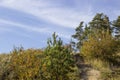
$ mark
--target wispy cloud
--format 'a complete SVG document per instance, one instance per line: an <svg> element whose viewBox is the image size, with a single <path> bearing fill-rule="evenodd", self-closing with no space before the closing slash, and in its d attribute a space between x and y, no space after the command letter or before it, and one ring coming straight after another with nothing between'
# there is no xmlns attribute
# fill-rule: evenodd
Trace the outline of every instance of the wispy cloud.
<svg viewBox="0 0 120 80"><path fill-rule="evenodd" d="M76 27L81 20L83 20L87 22L91 19L92 15L92 10L90 6L89 6L84 10L80 11L76 10L74 8L62 7L57 5L59 4L55 5L57 4L52 1L51 2L43 0L16 0L18 1L14 0L2 0L1 2L0 0L0 5L4 7L6 7L17 10L30 14L31 14L39 18L52 23L58 25L65 27L69 27L72 28Z"/></svg>
<svg viewBox="0 0 120 80"><path fill-rule="evenodd" d="M20 23L7 20L1 19L0 18L0 23L3 24L12 25L12 27L15 27L21 28L28 31L31 31L43 33L49 33L49 32L48 28L43 28L45 27L41 28L32 26L25 25ZM11 28L13 29L15 28ZM10 26L9 25L9 27L10 27Z"/></svg>
<svg viewBox="0 0 120 80"><path fill-rule="evenodd" d="M5 31L9 32L7 31L12 31L16 33L21 35L22 36L28 37L31 38L30 35L24 34L26 33L22 33L16 32L15 30L11 30L15 28L20 28L29 32L39 33L46 34L47 35L48 33L48 35L53 33L53 29L48 28L44 27L41 28L41 26L39 27L40 26L35 27L37 26L32 26L23 24L16 22L15 22L8 20L0 19L0 25L1 23L0 27L0 31L3 32L7 32ZM56 33L61 37L66 39L70 39L70 38L69 34L62 34L59 32ZM7 26L5 26L6 24ZM4 26L1 26L2 25ZM10 26L8 26L8 25L9 25Z"/></svg>

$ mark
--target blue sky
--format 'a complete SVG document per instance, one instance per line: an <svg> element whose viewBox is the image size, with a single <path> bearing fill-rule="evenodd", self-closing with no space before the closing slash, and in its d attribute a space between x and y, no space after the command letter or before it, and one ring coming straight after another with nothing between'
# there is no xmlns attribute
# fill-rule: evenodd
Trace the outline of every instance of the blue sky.
<svg viewBox="0 0 120 80"><path fill-rule="evenodd" d="M120 0L0 0L0 53L7 52L11 51L13 48L13 46L20 46L22 45L25 49L30 48L42 48L46 46L46 42L49 37L51 37L52 33L55 32L63 39L65 43L69 43L70 39L71 41L71 36L74 32L75 27L76 27L79 25L80 21L85 21L86 23L90 21L94 16L97 13L103 13L109 16L110 20L113 20L117 18L120 14Z"/></svg>

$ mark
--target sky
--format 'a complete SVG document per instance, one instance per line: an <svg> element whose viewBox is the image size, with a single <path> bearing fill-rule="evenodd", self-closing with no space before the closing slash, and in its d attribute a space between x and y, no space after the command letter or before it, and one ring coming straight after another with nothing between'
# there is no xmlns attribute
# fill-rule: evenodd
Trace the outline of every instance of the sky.
<svg viewBox="0 0 120 80"><path fill-rule="evenodd" d="M55 32L61 37L65 44L69 43L71 39L71 35L75 33L74 29L78 26L81 21L83 21L86 23L87 23L92 20L96 13L103 13L107 15L111 21L117 19L117 18L120 14L120 0L0 0L0 53L7 53L11 51L12 51L14 46L18 47L22 46L26 49L31 48L45 48L45 47L47 44L47 39L50 38L53 33L54 32Z"/></svg>

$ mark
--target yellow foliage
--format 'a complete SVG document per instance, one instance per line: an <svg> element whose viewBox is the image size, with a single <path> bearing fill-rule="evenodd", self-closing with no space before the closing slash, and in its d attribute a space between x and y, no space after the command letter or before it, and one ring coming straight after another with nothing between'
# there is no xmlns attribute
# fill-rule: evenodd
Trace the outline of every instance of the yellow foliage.
<svg viewBox="0 0 120 80"><path fill-rule="evenodd" d="M22 50L21 52L17 53L13 53L12 55L11 62L11 66L14 70L17 75L18 75L19 79L27 80L31 80L37 76L38 75L39 75L40 68L39 70L40 67L39 67L41 64L41 60L43 56L42 52L43 53L41 50L27 49L29 50Z"/></svg>
<svg viewBox="0 0 120 80"><path fill-rule="evenodd" d="M84 57L91 58L95 57L98 58L98 57L101 58L108 57L112 55L114 55L115 48L117 44L118 43L114 40L116 39L113 39L111 35L110 36L109 31L105 32L103 31L100 33L96 33L89 36L87 41L83 42L83 46L82 47L81 52Z"/></svg>

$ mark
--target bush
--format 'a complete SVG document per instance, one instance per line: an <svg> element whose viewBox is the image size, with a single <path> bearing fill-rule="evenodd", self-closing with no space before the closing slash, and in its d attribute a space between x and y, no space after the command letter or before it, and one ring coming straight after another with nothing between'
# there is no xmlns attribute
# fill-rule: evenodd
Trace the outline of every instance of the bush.
<svg viewBox="0 0 120 80"><path fill-rule="evenodd" d="M8 66L5 70L3 67L4 71L1 76L1 79L4 80L33 80L33 79L37 80L38 77L39 79L39 74L40 70L41 60L43 57L42 51L41 50L27 49L29 50L16 49L12 52L11 52L10 56L11 56L9 63L7 63L7 67Z"/></svg>

